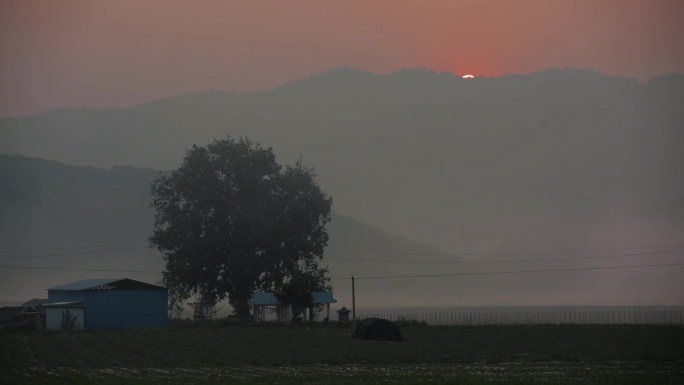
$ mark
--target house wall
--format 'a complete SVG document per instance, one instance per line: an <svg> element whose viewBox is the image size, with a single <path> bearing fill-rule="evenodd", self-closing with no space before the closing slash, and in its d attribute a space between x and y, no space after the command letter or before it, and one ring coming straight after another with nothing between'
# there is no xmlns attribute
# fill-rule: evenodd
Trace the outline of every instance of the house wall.
<svg viewBox="0 0 684 385"><path fill-rule="evenodd" d="M88 319L87 330L126 330L149 327L167 327L168 315L168 296L166 290L113 290L111 291L91 291L86 294L86 302Z"/></svg>
<svg viewBox="0 0 684 385"><path fill-rule="evenodd" d="M166 327L168 318L168 294L166 290L104 290L82 291L53 290L48 292L49 300L57 302L66 301L83 301L86 308L85 317L86 315L85 330L94 331L119 331L151 327Z"/></svg>
<svg viewBox="0 0 684 385"><path fill-rule="evenodd" d="M74 330L84 330L85 313L83 307L45 307L45 320L46 330L62 330L62 325L64 313L68 311L71 315L75 316Z"/></svg>

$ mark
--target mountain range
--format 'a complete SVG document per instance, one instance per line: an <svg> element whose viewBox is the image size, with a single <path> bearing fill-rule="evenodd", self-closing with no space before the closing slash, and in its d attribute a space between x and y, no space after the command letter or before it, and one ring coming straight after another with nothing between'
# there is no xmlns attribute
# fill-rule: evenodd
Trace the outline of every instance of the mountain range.
<svg viewBox="0 0 684 385"><path fill-rule="evenodd" d="M412 264L423 257L490 259L519 253L553 259L560 252L591 250L655 250L644 246L684 245L684 151L684 75L672 74L641 83L634 79L612 77L590 70L552 69L526 75L468 79L426 70L405 70L381 76L349 68L339 68L268 91L243 94L212 91L158 100L130 108L91 109L87 108L59 109L32 116L0 119L0 153L42 158L88 168L90 174L123 172L150 175L178 167L186 149L194 144L203 145L214 138L245 136L275 150L279 162L291 164L302 155L304 163L315 167L321 187L334 197L335 222L358 221L359 237L377 230L415 240L430 250L407 255L382 247L372 250L344 245L347 259L414 259L409 262L363 263L355 269L336 267L343 276L369 271L365 275L427 275L439 273L487 271L487 265ZM578 273L567 279L553 275L482 277L475 283L454 278L436 278L414 290L391 280L367 282L377 294L372 301L406 302L457 303L681 303L684 299L671 293L682 292L676 266L670 269L632 269ZM678 263L681 253L590 260L494 266L491 271ZM102 205L120 206L121 223L126 223L128 210L140 212L143 199L137 202L90 202L81 209L92 212ZM128 243L125 237L102 239L104 243ZM84 231L73 225L56 232ZM43 216L42 208L34 208L30 215Z"/></svg>

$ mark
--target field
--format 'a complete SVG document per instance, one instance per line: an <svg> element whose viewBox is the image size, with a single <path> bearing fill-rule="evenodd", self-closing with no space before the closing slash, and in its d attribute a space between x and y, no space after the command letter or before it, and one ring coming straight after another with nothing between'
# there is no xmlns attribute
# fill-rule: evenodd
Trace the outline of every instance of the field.
<svg viewBox="0 0 684 385"><path fill-rule="evenodd" d="M12 333L0 335L2 362L0 369L0 383L23 384L167 384L373 384L377 383L492 384L684 384L684 325L522 325L428 326L412 323L401 325L405 342L385 342L356 340L349 337L350 328L336 325L247 326L231 325L218 322L195 327L187 325L161 330L144 330L120 333Z"/></svg>

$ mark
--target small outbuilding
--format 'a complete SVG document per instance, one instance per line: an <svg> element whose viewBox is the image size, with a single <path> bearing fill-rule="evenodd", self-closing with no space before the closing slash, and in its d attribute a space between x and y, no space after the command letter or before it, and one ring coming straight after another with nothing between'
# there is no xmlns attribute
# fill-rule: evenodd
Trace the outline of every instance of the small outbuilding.
<svg viewBox="0 0 684 385"><path fill-rule="evenodd" d="M266 309L274 307L278 322L286 322L291 321L292 315L289 306L283 305L274 292L262 292L260 293L255 293L249 303L254 308L254 320L258 323L265 320L266 313ZM330 316L330 304L338 302L333 297L332 291L316 291L311 293L313 304L315 305L326 304L326 319L329 320ZM314 315L313 309L309 309L309 320L314 320Z"/></svg>
<svg viewBox="0 0 684 385"><path fill-rule="evenodd" d="M266 319L266 313L267 309L274 309L278 323L291 321L292 315L288 308L290 307L283 306L275 294L271 292L261 292L259 293L255 293L249 303L253 308L254 320L256 323L260 323Z"/></svg>
<svg viewBox="0 0 684 385"><path fill-rule="evenodd" d="M29 331L36 330L39 316L38 311L35 306L25 305L20 306L4 307L0 308L0 331Z"/></svg>
<svg viewBox="0 0 684 385"><path fill-rule="evenodd" d="M83 302L59 302L55 303L42 304L42 308L44 312L45 322L45 330L50 331L58 330L71 331L79 331L84 329L85 309Z"/></svg>
<svg viewBox="0 0 684 385"><path fill-rule="evenodd" d="M343 308L337 311L338 315L338 321L341 322L348 322L349 320L349 314L352 312L349 310L345 308L347 307L343 307Z"/></svg>
<svg viewBox="0 0 684 385"><path fill-rule="evenodd" d="M389 320L377 318L368 318L360 322L352 336L352 337L366 340L387 341L403 341L403 337L397 326Z"/></svg>
<svg viewBox="0 0 684 385"><path fill-rule="evenodd" d="M74 330L101 331L122 331L138 328L163 327L167 325L168 315L168 292L166 288L130 279L87 279L48 289L48 302L42 305L46 312L46 327L55 327L57 323L62 324L62 314L69 319L76 318Z"/></svg>

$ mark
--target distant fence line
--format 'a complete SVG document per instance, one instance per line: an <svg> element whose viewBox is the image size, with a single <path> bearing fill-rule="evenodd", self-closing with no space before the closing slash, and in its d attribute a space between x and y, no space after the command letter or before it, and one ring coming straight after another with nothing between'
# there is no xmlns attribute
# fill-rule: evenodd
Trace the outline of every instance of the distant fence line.
<svg viewBox="0 0 684 385"><path fill-rule="evenodd" d="M413 320L431 325L493 325L506 324L510 325L519 324L684 324L684 307L668 306L647 307L549 307L471 308L451 309L447 311L421 311L403 312L399 311L385 312L362 311L357 313L357 320L372 317L384 318L392 321L407 320Z"/></svg>

